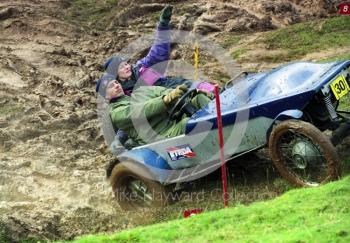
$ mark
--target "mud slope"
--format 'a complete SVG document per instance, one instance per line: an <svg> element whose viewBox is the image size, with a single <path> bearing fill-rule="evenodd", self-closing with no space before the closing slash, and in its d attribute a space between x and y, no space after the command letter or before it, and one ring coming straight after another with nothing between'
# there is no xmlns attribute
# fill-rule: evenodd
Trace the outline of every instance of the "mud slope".
<svg viewBox="0 0 350 243"><path fill-rule="evenodd" d="M60 1L15 1L0 4L0 130L0 215L9 232L15 239L31 236L47 239L70 238L75 235L95 231L121 228L128 224L128 220L110 220L118 215L118 207L110 199L112 195L105 180L104 165L110 158L104 154L103 138L99 134L99 130L95 108L95 96L92 88L94 81L99 75L96 64L100 62L90 51L90 36L83 36L75 32L76 28L55 17L57 9L63 9Z"/></svg>
<svg viewBox="0 0 350 243"><path fill-rule="evenodd" d="M99 129L96 111L96 99L94 91L95 80L100 76L99 66L105 58L121 49L124 45L140 36L145 31L151 31L154 25L155 13L163 7L165 0L154 4L147 1L124 1L105 13L111 18L98 17L95 23L72 18L70 1L56 0L15 0L0 2L0 228L13 240L34 237L45 239L68 239L81 234L105 231L113 231L143 223L141 218L123 213L112 199L112 193L105 179L104 165L112 158L105 145ZM336 9L327 3L337 1L293 1L282 0L278 1L261 1L258 5L251 1L171 1L177 7L174 16L174 27L213 36L219 33L252 32L269 30L294 23L332 15ZM187 53L178 49L178 54Z"/></svg>

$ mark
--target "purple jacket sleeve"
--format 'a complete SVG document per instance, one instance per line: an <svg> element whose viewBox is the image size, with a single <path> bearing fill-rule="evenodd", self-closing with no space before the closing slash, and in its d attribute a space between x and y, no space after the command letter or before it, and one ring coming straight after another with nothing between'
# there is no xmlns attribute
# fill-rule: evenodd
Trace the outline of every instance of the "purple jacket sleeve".
<svg viewBox="0 0 350 243"><path fill-rule="evenodd" d="M170 35L169 26L162 26L158 24L157 29L155 35L155 39L151 48L148 54L143 58L137 61L136 65L145 67L146 68L152 67L154 65L161 62L165 61L169 59L170 51ZM160 65L154 68L155 70L161 74L164 74L166 67L165 63L164 65L160 64Z"/></svg>

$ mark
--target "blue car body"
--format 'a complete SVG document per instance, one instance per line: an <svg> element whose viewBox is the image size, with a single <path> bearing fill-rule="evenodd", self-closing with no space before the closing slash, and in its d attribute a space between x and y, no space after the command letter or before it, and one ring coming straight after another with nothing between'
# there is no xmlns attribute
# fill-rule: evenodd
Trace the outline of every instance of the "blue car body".
<svg viewBox="0 0 350 243"><path fill-rule="evenodd" d="M341 74L348 75L346 70L350 65L350 61L341 61L320 64L307 62L296 62L283 65L268 72L256 73L249 73L235 82L220 94L222 119L225 148L225 158L229 159L257 149L266 146L271 129L276 122L288 119L301 119L304 110L319 92L331 92L329 85ZM219 157L219 148L217 136L217 121L215 101L211 101L207 106L195 113L187 123L185 134L172 138L168 138L127 151L117 156L119 161L132 161L146 166L152 173L155 179L163 184L169 184L198 178L213 171L220 166Z"/></svg>

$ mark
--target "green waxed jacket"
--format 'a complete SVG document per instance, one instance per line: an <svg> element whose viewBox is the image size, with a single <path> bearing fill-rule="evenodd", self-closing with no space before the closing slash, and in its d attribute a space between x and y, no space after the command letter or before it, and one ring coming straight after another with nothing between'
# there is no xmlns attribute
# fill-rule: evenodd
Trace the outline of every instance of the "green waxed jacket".
<svg viewBox="0 0 350 243"><path fill-rule="evenodd" d="M177 122L169 120L168 113L168 108L163 101L162 97L172 90L158 86L143 86L133 91L132 96L123 96L111 101L109 109L111 120L114 125L128 134L130 138L140 145L152 142L158 140L183 134L185 130L185 125L189 119L188 117L184 117L181 121Z"/></svg>

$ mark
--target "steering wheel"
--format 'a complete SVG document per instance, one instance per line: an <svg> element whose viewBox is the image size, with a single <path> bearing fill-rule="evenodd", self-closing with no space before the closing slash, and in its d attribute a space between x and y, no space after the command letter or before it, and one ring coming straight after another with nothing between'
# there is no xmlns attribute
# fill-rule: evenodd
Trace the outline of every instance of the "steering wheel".
<svg viewBox="0 0 350 243"><path fill-rule="evenodd" d="M179 120L185 114L190 117L191 116L195 113L197 109L195 107L191 102L192 98L194 98L197 93L197 89L194 89L187 91L176 103L169 112L169 116L170 120Z"/></svg>

